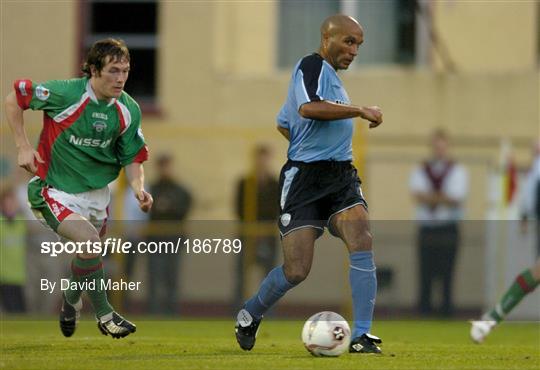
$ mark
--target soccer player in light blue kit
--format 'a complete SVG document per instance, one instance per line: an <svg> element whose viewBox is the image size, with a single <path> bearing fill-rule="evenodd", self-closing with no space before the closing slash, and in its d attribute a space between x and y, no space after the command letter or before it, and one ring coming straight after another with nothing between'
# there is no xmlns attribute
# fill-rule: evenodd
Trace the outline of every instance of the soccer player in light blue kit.
<svg viewBox="0 0 540 370"><path fill-rule="evenodd" d="M285 264L272 270L262 282L258 292L248 300L237 316L236 337L241 349L251 350L255 343L256 335L264 313L288 291L306 278L311 268L315 242L326 226L331 233L344 241L349 251L350 259L349 275L353 299L354 319L353 333L349 351L353 353L382 353L378 345L382 341L369 333L371 326L377 286L373 256L367 204L363 197L357 172L351 163L352 155L353 118L359 117L370 121L370 129L382 124L382 111L377 107L359 107L352 105L337 72L341 69L347 69L357 55L359 46L363 43L363 29L355 19L342 15L335 15L326 19L321 26L321 42L319 51L303 58L297 63L293 71L286 102L277 116L278 129L289 141L288 160L281 172L280 181L281 197L280 201L281 213L279 223Z"/></svg>

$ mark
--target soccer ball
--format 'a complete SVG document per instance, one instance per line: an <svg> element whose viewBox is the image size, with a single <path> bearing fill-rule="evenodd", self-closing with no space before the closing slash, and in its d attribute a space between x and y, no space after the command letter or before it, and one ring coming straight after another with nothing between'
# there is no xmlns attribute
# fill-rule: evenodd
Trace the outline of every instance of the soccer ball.
<svg viewBox="0 0 540 370"><path fill-rule="evenodd" d="M324 311L311 316L304 325L302 332L302 339L305 347L313 356L328 356L337 357L347 350L349 346L351 338L351 333L350 328L346 320L340 315L334 312Z"/></svg>

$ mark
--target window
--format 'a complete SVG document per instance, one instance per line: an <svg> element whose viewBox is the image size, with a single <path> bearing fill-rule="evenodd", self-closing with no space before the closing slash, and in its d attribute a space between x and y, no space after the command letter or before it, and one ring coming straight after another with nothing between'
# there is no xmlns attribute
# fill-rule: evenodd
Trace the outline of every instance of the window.
<svg viewBox="0 0 540 370"><path fill-rule="evenodd" d="M112 0L114 1L93 0L82 3L82 15L87 22L83 27L82 52L84 56L93 43L97 40L110 37L119 38L125 41L130 51L131 61L131 69L130 76L126 84L125 90L138 101L144 111L155 110L156 98L157 63L156 59L158 42L157 33L157 21L158 2L149 0L133 1Z"/></svg>
<svg viewBox="0 0 540 370"><path fill-rule="evenodd" d="M397 6L398 11L397 30L397 40L398 38L396 61L399 63L412 64L415 60L415 54L417 54L416 46L418 34L416 28L420 26L416 22L416 12L417 0L399 0Z"/></svg>
<svg viewBox="0 0 540 370"><path fill-rule="evenodd" d="M340 0L320 0L306 1L280 0L278 18L279 25L278 50L278 66L285 68L293 66L301 57L316 51L319 47L320 39L319 28L324 19L330 15L338 13L340 9Z"/></svg>
<svg viewBox="0 0 540 370"><path fill-rule="evenodd" d="M301 1L281 0L279 4L279 49L278 66L287 68L293 66L302 56L317 50L319 46L319 27L323 20L330 15L342 12L354 16L362 25L365 31L366 37L360 51L358 62L364 64L409 64L415 62L416 38L416 19L415 10L416 0L365 0L359 1L337 0L323 0Z"/></svg>
<svg viewBox="0 0 540 370"><path fill-rule="evenodd" d="M361 1L356 4L356 19L363 25L365 32L365 40L360 51L360 57L357 61L362 64L408 64L414 62L415 54L415 0L383 0L381 1Z"/></svg>

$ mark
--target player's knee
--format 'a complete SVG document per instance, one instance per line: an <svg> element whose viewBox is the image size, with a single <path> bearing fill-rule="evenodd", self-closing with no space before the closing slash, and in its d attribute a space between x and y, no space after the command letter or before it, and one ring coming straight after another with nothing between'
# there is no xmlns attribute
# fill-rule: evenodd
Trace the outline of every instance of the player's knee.
<svg viewBox="0 0 540 370"><path fill-rule="evenodd" d="M285 276L288 282L295 285L299 284L304 281L307 277L309 273L309 269L304 267L299 267L295 268L289 269L284 268Z"/></svg>
<svg viewBox="0 0 540 370"><path fill-rule="evenodd" d="M307 274L301 273L293 273L287 276L286 274L287 281L292 284L295 285L299 284L305 280L307 276Z"/></svg>
<svg viewBox="0 0 540 370"><path fill-rule="evenodd" d="M78 254L80 257L86 259L99 257L102 254L98 253L94 253L93 248L89 249L86 249L81 253ZM98 234L91 234L86 238L85 238L90 244L91 245L97 245L101 243L101 240Z"/></svg>
<svg viewBox="0 0 540 370"><path fill-rule="evenodd" d="M86 238L85 236L84 241L88 240L91 244L97 243L101 243L101 240L98 234L96 233L90 233Z"/></svg>
<svg viewBox="0 0 540 370"><path fill-rule="evenodd" d="M372 235L369 230L363 230L358 233L354 239L347 242L348 247L351 252L358 251L367 251L372 250Z"/></svg>

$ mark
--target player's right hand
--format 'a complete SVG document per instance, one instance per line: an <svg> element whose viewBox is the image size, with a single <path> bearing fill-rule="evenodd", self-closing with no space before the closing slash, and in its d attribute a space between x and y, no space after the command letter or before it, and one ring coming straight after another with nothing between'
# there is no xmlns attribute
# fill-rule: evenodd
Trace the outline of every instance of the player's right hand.
<svg viewBox="0 0 540 370"><path fill-rule="evenodd" d="M380 125L383 121L383 117L382 110L377 106L372 106L368 107L362 107L361 113L361 117L371 122L370 123L369 128L374 128Z"/></svg>
<svg viewBox="0 0 540 370"><path fill-rule="evenodd" d="M147 213L149 212L152 206L153 202L153 198L150 193L147 192L143 189L141 190L135 194L137 201L138 199L140 209L144 212Z"/></svg>
<svg viewBox="0 0 540 370"><path fill-rule="evenodd" d="M29 145L25 146L19 147L18 156L18 166L33 174L37 173L37 167L36 162L41 163L45 163L39 154L34 148Z"/></svg>

